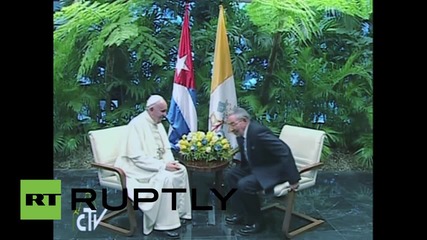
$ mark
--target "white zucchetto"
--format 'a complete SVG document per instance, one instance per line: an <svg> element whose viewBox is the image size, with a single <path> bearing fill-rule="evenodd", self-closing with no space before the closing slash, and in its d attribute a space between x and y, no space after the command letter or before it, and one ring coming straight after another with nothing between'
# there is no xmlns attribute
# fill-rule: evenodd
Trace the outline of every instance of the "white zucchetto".
<svg viewBox="0 0 427 240"><path fill-rule="evenodd" d="M150 108L150 107L158 102L163 100L164 102L164 98L162 96L158 95L151 95L147 101L146 106L147 109Z"/></svg>

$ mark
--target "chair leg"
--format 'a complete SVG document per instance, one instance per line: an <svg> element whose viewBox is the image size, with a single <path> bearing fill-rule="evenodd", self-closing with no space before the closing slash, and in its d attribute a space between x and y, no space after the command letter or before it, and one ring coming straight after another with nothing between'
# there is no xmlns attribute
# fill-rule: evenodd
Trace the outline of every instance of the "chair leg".
<svg viewBox="0 0 427 240"><path fill-rule="evenodd" d="M287 200L286 207L276 203L277 204L272 204L261 209L263 210L275 207L281 210L285 211L285 214L282 226L282 230L286 237L286 238L290 239L303 232L321 224L325 221L317 219L316 219L307 215L299 213L293 211L294 203L295 203L296 193L295 191L292 191L287 194ZM291 219L293 215L297 216L311 222L295 230L291 231L290 230L290 225Z"/></svg>
<svg viewBox="0 0 427 240"><path fill-rule="evenodd" d="M287 205L288 211L285 211L284 221L283 222L282 227L282 231L285 233L286 237L291 238L290 234L289 233L289 228L293 210L295 200L296 194L295 196L295 191L290 191L288 194Z"/></svg>
<svg viewBox="0 0 427 240"><path fill-rule="evenodd" d="M121 210L115 211L110 212L105 215L99 224L104 227L111 230L122 234L126 236L132 236L135 232L137 225L135 210L133 209L133 205L131 200L128 197L126 208ZM125 228L114 225L108 222L111 219L125 212L126 210L127 212L129 223L129 228Z"/></svg>

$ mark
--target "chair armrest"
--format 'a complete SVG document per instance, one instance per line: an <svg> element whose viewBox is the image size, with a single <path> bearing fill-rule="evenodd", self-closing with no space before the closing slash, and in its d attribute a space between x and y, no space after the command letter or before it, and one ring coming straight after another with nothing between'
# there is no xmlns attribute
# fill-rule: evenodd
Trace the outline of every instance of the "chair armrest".
<svg viewBox="0 0 427 240"><path fill-rule="evenodd" d="M241 162L241 160L235 159L233 158L231 161L231 163L236 164L240 164Z"/></svg>
<svg viewBox="0 0 427 240"><path fill-rule="evenodd" d="M237 147L233 149L232 149L231 153L233 156L239 152L239 148Z"/></svg>
<svg viewBox="0 0 427 240"><path fill-rule="evenodd" d="M125 189L126 187L126 175L124 171L120 168L112 166L107 164L95 163L91 163L92 166L98 168L100 168L106 170L112 171L118 174L122 188Z"/></svg>
<svg viewBox="0 0 427 240"><path fill-rule="evenodd" d="M324 165L322 162L320 162L318 163L313 164L303 167L305 168L300 169L299 172L301 174L305 172L317 169Z"/></svg>

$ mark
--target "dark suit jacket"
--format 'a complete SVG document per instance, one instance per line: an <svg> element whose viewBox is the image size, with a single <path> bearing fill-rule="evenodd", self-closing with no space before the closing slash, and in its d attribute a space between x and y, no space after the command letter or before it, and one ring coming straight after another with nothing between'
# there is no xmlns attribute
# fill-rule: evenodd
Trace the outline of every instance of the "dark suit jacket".
<svg viewBox="0 0 427 240"><path fill-rule="evenodd" d="M254 121L250 121L247 133L247 148L248 160L244 155L243 138L238 136L238 142L242 160L241 167L249 166L251 171L260 183L263 189L271 190L276 184L287 181L291 184L297 183L300 179L300 175L296 166L295 161L289 146L273 134L271 130L264 126Z"/></svg>

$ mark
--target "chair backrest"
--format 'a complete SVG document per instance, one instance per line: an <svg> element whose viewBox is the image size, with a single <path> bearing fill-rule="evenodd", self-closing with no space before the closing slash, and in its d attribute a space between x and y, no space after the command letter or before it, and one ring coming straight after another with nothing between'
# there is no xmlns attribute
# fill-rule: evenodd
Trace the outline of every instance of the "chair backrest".
<svg viewBox="0 0 427 240"><path fill-rule="evenodd" d="M298 127L289 125L285 125L282 129L279 138L283 141L289 146L291 150L299 170L309 165L314 164L320 162L321 155L325 136L325 132L321 130L312 129L303 127ZM301 174L300 189L306 188L314 185L316 180L318 170L313 170ZM283 194L281 188L288 186L288 182L287 184L281 184L280 187L275 188L275 192L282 192L279 194Z"/></svg>
<svg viewBox="0 0 427 240"><path fill-rule="evenodd" d="M120 154L122 147L122 142L127 135L129 127L126 124L121 126L89 131L88 134L94 159L92 166L98 169L98 174L99 184L103 187L111 188L117 190L122 191L122 194L126 194L126 208L122 210L111 211L99 220L99 225L100 225L114 232L128 236L132 236L135 232L137 228L137 221L135 212L132 201L127 195L126 186L126 175L122 169L114 166L115 162ZM127 226L123 225L123 218L118 219L116 218L124 212L123 210L126 210L129 223ZM112 220L116 217L115 221Z"/></svg>
<svg viewBox="0 0 427 240"><path fill-rule="evenodd" d="M121 144L120 144L122 140L126 135L128 127L127 125L122 125L124 126L113 127L105 129L95 130L89 131L88 135L90 140L92 152L94 157L94 162L113 166L120 152ZM101 169L98 173L100 180L113 176L115 176L114 172Z"/></svg>

